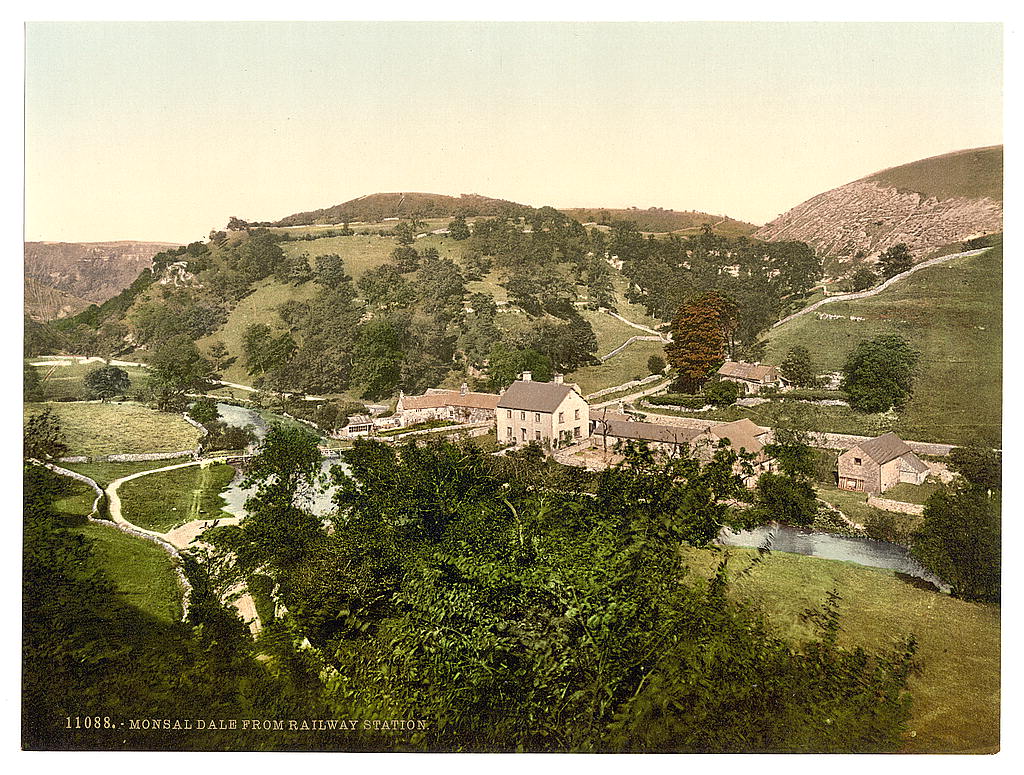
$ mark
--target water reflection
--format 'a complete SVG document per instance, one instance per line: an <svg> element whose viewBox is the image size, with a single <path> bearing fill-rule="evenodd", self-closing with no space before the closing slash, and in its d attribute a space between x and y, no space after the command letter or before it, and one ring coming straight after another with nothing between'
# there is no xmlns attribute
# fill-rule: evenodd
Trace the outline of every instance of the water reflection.
<svg viewBox="0 0 1024 775"><path fill-rule="evenodd" d="M891 543L865 538L818 532L789 526L773 524L748 531L735 532L724 527L717 542L725 546L760 547L771 536L771 550L850 562L870 567L883 568L924 580L944 591L949 591L948 587L916 561L905 548Z"/></svg>

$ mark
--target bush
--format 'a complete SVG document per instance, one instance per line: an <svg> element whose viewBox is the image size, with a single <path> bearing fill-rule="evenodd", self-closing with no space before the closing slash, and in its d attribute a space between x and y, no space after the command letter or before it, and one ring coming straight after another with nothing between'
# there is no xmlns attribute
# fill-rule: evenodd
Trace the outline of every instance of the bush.
<svg viewBox="0 0 1024 775"><path fill-rule="evenodd" d="M736 383L722 379L721 381L711 382L704 386L704 395L708 402L717 407L724 407L729 406L735 403L740 394L740 388Z"/></svg>

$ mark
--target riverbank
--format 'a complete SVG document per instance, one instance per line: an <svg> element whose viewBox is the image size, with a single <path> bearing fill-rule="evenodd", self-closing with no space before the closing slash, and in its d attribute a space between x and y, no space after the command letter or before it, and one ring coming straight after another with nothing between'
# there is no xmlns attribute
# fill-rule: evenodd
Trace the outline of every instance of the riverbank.
<svg viewBox="0 0 1024 775"><path fill-rule="evenodd" d="M993 753L999 749L1000 649L1000 609L999 605L968 602L940 593L896 571L865 567L847 562L776 552L770 553L743 575L738 574L758 555L755 549L728 547L729 595L764 613L774 633L796 644L814 636L813 625L802 615L807 609L820 607L831 589L839 593L840 644L846 648L887 649L898 639L913 634L917 640L921 673L910 678L911 715L901 751L909 753ZM707 549L683 549L683 559L691 570L690 583L705 584L727 550L715 547Z"/></svg>

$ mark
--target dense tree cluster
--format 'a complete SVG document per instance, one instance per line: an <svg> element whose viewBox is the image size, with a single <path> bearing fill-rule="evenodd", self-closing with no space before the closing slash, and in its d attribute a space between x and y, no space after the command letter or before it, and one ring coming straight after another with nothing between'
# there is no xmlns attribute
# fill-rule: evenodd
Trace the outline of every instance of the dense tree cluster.
<svg viewBox="0 0 1024 775"><path fill-rule="evenodd" d="M234 553L243 573L257 570L272 575L291 619L332 678L330 694L362 709L359 717L430 718L429 730L394 745L431 750L525 751L864 751L894 749L906 712L905 680L913 665L913 643L879 656L839 650L836 600L813 615L822 626L818 637L798 648L768 633L754 613L729 600L724 566L708 586L690 582L676 552L680 542L703 547L716 536L741 485L733 470L735 455L722 448L708 465L683 457L657 464L644 447L628 447L624 464L595 476L573 470L569 479L529 452L500 459L449 443L397 448L359 441L334 471L336 512L323 523L303 508L301 492L317 486L319 460L314 445L293 432L272 431L251 472L257 491L246 506L251 516L239 527L217 528L216 544Z"/></svg>
<svg viewBox="0 0 1024 775"><path fill-rule="evenodd" d="M863 412L882 412L894 407L901 408L911 396L919 354L900 335L886 334L859 343L848 356L844 364L842 388L848 395L851 407Z"/></svg>

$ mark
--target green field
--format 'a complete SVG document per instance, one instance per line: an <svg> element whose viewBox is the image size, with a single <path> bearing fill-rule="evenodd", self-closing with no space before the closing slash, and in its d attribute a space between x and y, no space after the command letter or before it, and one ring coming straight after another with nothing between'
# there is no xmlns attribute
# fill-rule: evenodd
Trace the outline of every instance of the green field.
<svg viewBox="0 0 1024 775"><path fill-rule="evenodd" d="M227 518L231 515L221 510L224 502L220 494L229 484L234 476L234 468L225 464L213 464L206 466L191 466L153 474L126 482L118 490L122 505L122 516L131 523L143 528L160 532L165 532L193 520Z"/></svg>
<svg viewBox="0 0 1024 775"><path fill-rule="evenodd" d="M96 363L82 364L77 362L65 365L36 366L32 367L40 377L41 399L49 401L88 400L92 398L87 392L84 381L86 374L103 364ZM126 366L121 368L128 374L130 381L129 394L133 394L141 390L145 390L151 377L149 370L140 367Z"/></svg>
<svg viewBox="0 0 1024 775"><path fill-rule="evenodd" d="M590 324L594 331L598 342L597 355L605 355L628 340L633 336L639 336L648 335L642 331L632 327L605 313L589 310L581 310L580 314Z"/></svg>
<svg viewBox="0 0 1024 775"><path fill-rule="evenodd" d="M94 523L90 523L73 529L94 542L93 549L100 565L114 584L118 595L127 603L167 624L178 621L182 613L181 602L182 590L173 568L173 561L167 552L153 542L127 534L114 527Z"/></svg>
<svg viewBox="0 0 1024 775"><path fill-rule="evenodd" d="M903 751L919 753L990 753L999 749L1000 608L996 605L965 602L917 585L891 572L848 563L774 552L748 574L731 580L731 593L763 612L776 633L797 643L814 635L811 625L800 616L807 608L820 607L831 588L840 594L840 645L887 649L898 638L914 633L919 645L917 657L923 671L909 680L913 703ZM717 550L688 550L683 554L698 579L707 579L721 555ZM757 551L730 548L730 565L735 571L746 566Z"/></svg>
<svg viewBox="0 0 1024 775"><path fill-rule="evenodd" d="M917 161L879 172L866 178L901 190L921 193L926 197L933 196L941 200L955 197L978 198L987 197L1001 202L1003 198L1003 146L993 146L950 153Z"/></svg>
<svg viewBox="0 0 1024 775"><path fill-rule="evenodd" d="M163 467L168 465L168 461L156 461L128 462L121 463L101 462L79 463L62 463L61 467L80 473L92 479L99 485L104 488L115 480L139 472Z"/></svg>
<svg viewBox="0 0 1024 775"><path fill-rule="evenodd" d="M97 496L95 492L89 485L70 478L65 478L61 480L67 486L64 494L53 502L53 508L58 514L70 516L87 516L92 512L93 504Z"/></svg>
<svg viewBox="0 0 1024 775"><path fill-rule="evenodd" d="M882 497L893 500L917 504L924 504L930 496L940 489L940 485L937 482L927 481L921 485L917 485L906 483L900 483L883 493Z"/></svg>
<svg viewBox="0 0 1024 775"><path fill-rule="evenodd" d="M579 384L583 395L650 375L646 362L651 355L658 355L664 358L664 344L656 341L639 341L631 344L626 349L600 365L583 367L565 376L565 381Z"/></svg>
<svg viewBox="0 0 1024 775"><path fill-rule="evenodd" d="M978 438L998 445L1001 435L1002 337L1002 247L997 247L983 254L958 259L920 271L877 296L866 299L828 305L820 311L847 317L841 320L818 320L812 312L770 331L767 363L780 363L791 346L802 345L810 351L817 372L839 371L846 357L858 342L882 334L901 334L921 353L914 394L892 429L904 438L962 444ZM834 412L836 418L822 431L859 432L844 412ZM864 321L849 321L849 316L864 317Z"/></svg>
<svg viewBox="0 0 1024 775"><path fill-rule="evenodd" d="M58 416L69 449L67 454L97 456L121 453L151 453L181 451L193 448L198 444L199 432L179 415L160 412L135 403L56 402L52 403L25 403L24 408L25 417L48 409Z"/></svg>

